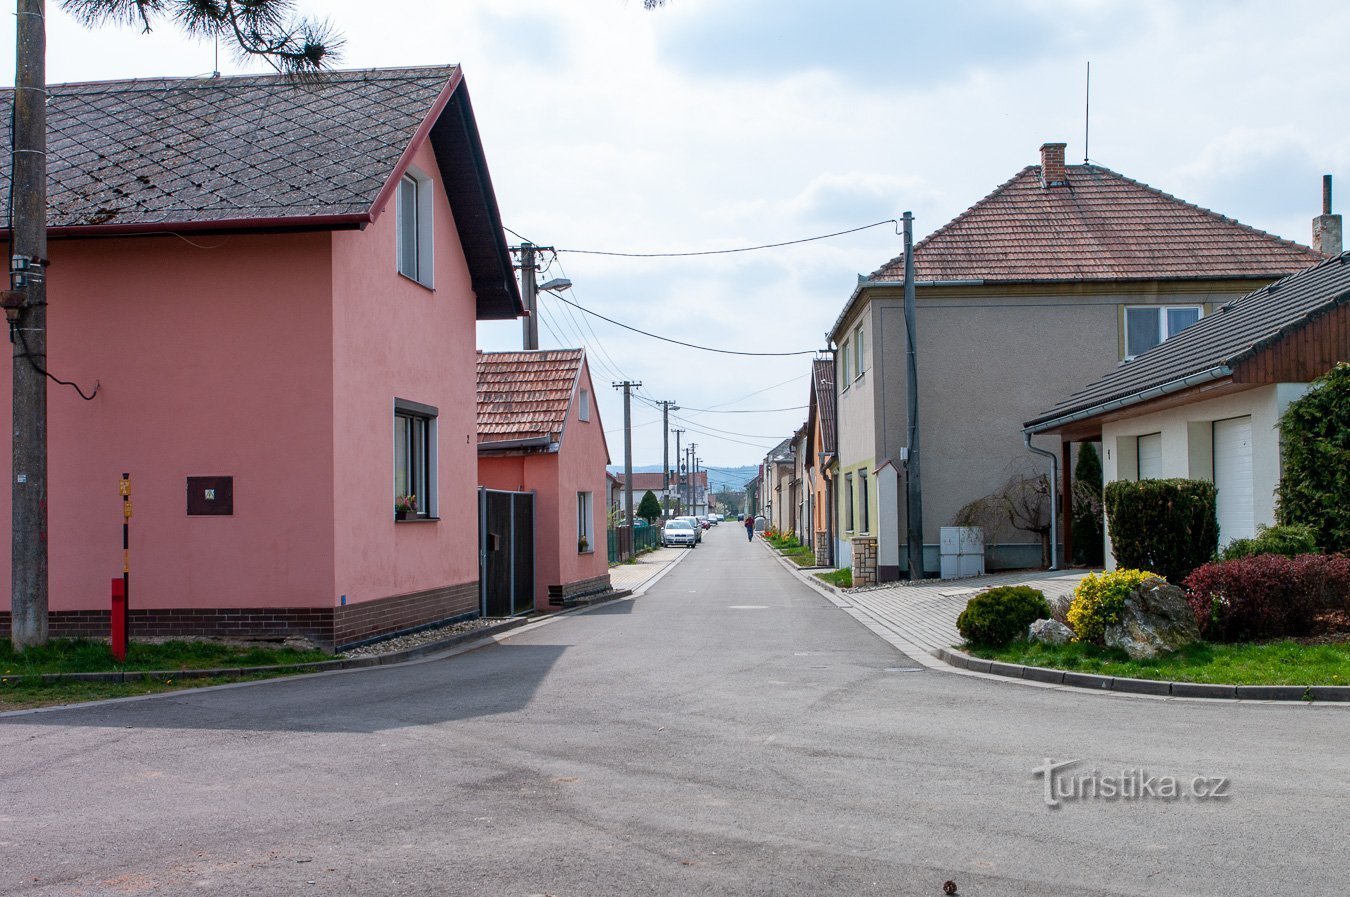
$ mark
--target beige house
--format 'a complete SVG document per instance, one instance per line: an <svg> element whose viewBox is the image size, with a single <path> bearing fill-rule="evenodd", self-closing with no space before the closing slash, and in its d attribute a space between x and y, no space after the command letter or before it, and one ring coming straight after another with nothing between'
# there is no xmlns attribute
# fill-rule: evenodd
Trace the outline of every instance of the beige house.
<svg viewBox="0 0 1350 897"><path fill-rule="evenodd" d="M1225 305L1183 333L1117 369L1026 424L1032 435L1057 435L1064 441L1101 441L1104 481L1180 477L1212 481L1217 487L1220 544L1255 535L1257 526L1275 524L1275 494L1282 470L1278 422L1288 404L1306 392L1308 383L1350 357L1350 256L1343 254ZM1106 557L1113 565L1108 535Z"/></svg>
<svg viewBox="0 0 1350 897"><path fill-rule="evenodd" d="M925 571L937 570L939 527L952 524L967 504L1001 493L1012 479L1049 473L1049 465L1023 445L1022 423L1112 367L1144 352L1254 288L1309 266L1324 257L1311 249L1243 225L1096 165L1065 165L1063 144L1044 144L1039 165L1029 166L914 247L918 380ZM841 549L860 537L876 537L879 580L894 580L906 569L905 456L908 423L902 256L860 281L831 330L837 361L838 474L837 509ZM1042 559L1040 536L1004 523L986 531L986 566L991 569L1040 566Z"/></svg>

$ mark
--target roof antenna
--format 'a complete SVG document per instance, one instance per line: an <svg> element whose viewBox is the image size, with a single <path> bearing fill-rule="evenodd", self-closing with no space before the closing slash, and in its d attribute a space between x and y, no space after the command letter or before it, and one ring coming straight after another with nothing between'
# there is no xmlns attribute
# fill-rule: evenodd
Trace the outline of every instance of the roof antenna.
<svg viewBox="0 0 1350 897"><path fill-rule="evenodd" d="M1091 64L1089 59L1086 65L1085 94L1085 128L1084 151L1084 165L1089 164L1088 144L1090 121L1090 70Z"/></svg>

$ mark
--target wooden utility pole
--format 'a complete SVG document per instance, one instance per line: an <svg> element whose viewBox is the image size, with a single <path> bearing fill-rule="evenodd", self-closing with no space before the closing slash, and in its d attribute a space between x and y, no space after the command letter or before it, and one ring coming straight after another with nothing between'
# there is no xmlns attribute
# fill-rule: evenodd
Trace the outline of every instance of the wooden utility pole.
<svg viewBox="0 0 1350 897"><path fill-rule="evenodd" d="M682 457L682 451L680 445L681 437L685 430L681 429L673 429L676 439L676 453L677 467L675 489L675 516L683 516L682 497L682 490L681 486L682 478L681 474L683 466L681 459Z"/></svg>
<svg viewBox="0 0 1350 897"><path fill-rule="evenodd" d="M13 347L12 458L12 512L11 639L16 651L48 641L46 318L46 208L47 204L45 42L45 0L18 0L14 108L10 237L11 247L10 293L5 302Z"/></svg>
<svg viewBox="0 0 1350 897"><path fill-rule="evenodd" d="M673 401L660 401L656 403L662 406L663 416L663 487L662 502L663 520L669 516L669 497L670 481L669 458L669 411L674 410L680 410L680 406L676 405Z"/></svg>

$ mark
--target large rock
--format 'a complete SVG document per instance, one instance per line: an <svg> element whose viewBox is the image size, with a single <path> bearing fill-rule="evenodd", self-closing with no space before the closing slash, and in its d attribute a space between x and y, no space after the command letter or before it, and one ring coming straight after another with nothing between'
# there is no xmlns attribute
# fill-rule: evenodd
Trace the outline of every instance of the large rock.
<svg viewBox="0 0 1350 897"><path fill-rule="evenodd" d="M1174 651L1200 639L1200 633L1191 608L1179 587L1157 580L1151 580L1144 583L1126 598L1118 621L1105 627L1104 640L1106 645L1123 649L1134 660L1155 658L1159 653Z"/></svg>
<svg viewBox="0 0 1350 897"><path fill-rule="evenodd" d="M1073 639L1073 632L1068 626L1053 619L1038 619L1028 627L1028 641L1056 645L1066 644Z"/></svg>

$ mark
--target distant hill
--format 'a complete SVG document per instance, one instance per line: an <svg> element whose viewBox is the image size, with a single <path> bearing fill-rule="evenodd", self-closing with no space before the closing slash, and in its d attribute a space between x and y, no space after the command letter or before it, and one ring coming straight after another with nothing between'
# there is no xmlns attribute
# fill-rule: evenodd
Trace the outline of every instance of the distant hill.
<svg viewBox="0 0 1350 897"><path fill-rule="evenodd" d="M725 490L742 491L746 483L759 474L757 465L729 468L707 468L710 489L715 492ZM634 465L634 473L659 473L662 469L660 465ZM609 465L608 470L616 474L623 474L623 465Z"/></svg>

